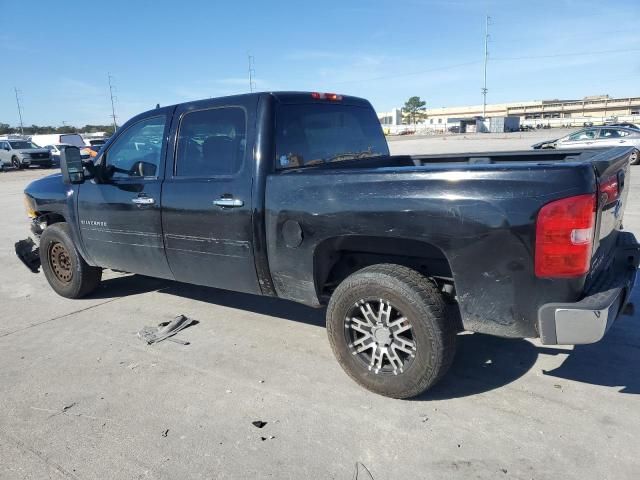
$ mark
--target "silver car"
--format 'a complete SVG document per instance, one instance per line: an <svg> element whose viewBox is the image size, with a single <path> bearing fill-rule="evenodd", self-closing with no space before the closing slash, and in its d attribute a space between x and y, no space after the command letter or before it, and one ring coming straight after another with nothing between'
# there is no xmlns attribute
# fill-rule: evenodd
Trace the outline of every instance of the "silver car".
<svg viewBox="0 0 640 480"><path fill-rule="evenodd" d="M27 140L15 139L0 139L0 168L10 165L17 169L28 168L29 166L36 165L45 168L49 168L53 165L49 150L41 148Z"/></svg>
<svg viewBox="0 0 640 480"><path fill-rule="evenodd" d="M532 146L535 149L573 149L600 148L624 146L634 147L630 160L632 164L640 164L639 154L640 148L640 131L631 128L608 126L602 127L591 127L583 129L565 136L558 139L541 142Z"/></svg>

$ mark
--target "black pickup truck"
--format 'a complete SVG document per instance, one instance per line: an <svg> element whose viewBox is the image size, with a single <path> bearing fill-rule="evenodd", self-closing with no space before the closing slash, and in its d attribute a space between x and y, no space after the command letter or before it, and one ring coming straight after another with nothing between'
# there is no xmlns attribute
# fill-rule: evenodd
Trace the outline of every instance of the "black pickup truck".
<svg viewBox="0 0 640 480"><path fill-rule="evenodd" d="M76 298L92 293L105 268L259 295L274 296L317 307L327 305L327 332L335 355L346 372L360 385L383 395L404 399L421 393L440 379L454 359L456 333L465 330L509 337L539 337L544 344L579 344L599 341L624 308L633 286L640 256L635 237L621 228L628 189L630 149L539 151L428 156L391 156L375 112L367 100L334 94L283 92L250 94L191 102L152 110L129 120L106 144L92 163L63 159L63 173L32 182L25 190L27 209L32 218L33 252L20 243L17 253L36 271L41 266L52 288L63 297Z"/></svg>

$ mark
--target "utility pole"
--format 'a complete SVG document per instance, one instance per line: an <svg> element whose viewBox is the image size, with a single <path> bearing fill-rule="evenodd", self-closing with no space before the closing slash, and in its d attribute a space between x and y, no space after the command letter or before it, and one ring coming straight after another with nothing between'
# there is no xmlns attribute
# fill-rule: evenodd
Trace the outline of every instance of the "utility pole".
<svg viewBox="0 0 640 480"><path fill-rule="evenodd" d="M486 18L485 30L484 51L484 79L482 91L483 99L483 120L486 116L486 101L488 89L487 88L487 74L488 52L489 31L490 17L487 15Z"/></svg>
<svg viewBox="0 0 640 480"><path fill-rule="evenodd" d="M112 83L112 77L110 73L108 73L108 80L109 84L110 96L112 111L112 115L114 130L114 134L117 129L116 115L115 112L114 102L116 98L113 93L114 91L114 87Z"/></svg>
<svg viewBox="0 0 640 480"><path fill-rule="evenodd" d="M17 105L19 115L20 125L20 129L21 135L24 135L23 125L22 112L22 108L20 102L18 91L16 87L14 87L15 94Z"/></svg>
<svg viewBox="0 0 640 480"><path fill-rule="evenodd" d="M255 89L255 84L254 80L255 74L254 61L254 57L248 53L247 55L248 57L248 66L249 82L250 92L253 92Z"/></svg>

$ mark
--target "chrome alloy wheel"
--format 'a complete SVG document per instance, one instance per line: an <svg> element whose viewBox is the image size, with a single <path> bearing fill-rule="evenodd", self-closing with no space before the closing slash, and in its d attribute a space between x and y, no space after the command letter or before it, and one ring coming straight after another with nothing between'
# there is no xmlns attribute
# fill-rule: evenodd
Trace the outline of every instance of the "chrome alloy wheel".
<svg viewBox="0 0 640 480"><path fill-rule="evenodd" d="M412 326L408 319L395 307L388 301L383 299L371 300L360 299L351 309L345 319L345 333L347 337L349 350L360 359L367 368L377 374L392 374L397 375L403 372L414 360L417 348L412 332Z"/></svg>

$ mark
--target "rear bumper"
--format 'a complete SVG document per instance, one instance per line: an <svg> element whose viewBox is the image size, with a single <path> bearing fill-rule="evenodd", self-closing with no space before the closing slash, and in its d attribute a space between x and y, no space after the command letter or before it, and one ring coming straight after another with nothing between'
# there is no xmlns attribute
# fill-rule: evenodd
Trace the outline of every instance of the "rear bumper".
<svg viewBox="0 0 640 480"><path fill-rule="evenodd" d="M628 301L635 282L637 269L640 262L640 245L630 232L619 232L618 239L613 260L604 274L595 281L583 299L574 303L551 303L541 306L538 313L538 330L543 344L565 344L569 345L594 343L600 341L621 313Z"/></svg>

